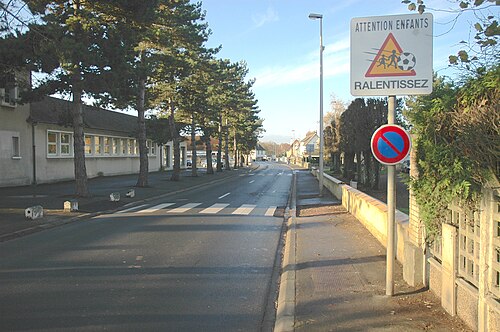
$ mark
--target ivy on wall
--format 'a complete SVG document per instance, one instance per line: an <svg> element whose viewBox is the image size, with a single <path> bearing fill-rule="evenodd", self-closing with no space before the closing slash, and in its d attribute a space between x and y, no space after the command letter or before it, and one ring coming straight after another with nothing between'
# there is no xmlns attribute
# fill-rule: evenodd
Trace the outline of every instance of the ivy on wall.
<svg viewBox="0 0 500 332"><path fill-rule="evenodd" d="M440 232L441 222L448 222L448 205L456 199L470 207L475 207L482 188L494 177L500 160L500 66L496 65L486 72L468 79L462 87L439 77L435 77L434 90L431 95L409 98L406 102L408 108L406 113L413 127L412 130L416 137L414 144L416 149L418 176L410 178L409 182L414 192L419 208L420 216L426 227L427 233L431 236Z"/></svg>

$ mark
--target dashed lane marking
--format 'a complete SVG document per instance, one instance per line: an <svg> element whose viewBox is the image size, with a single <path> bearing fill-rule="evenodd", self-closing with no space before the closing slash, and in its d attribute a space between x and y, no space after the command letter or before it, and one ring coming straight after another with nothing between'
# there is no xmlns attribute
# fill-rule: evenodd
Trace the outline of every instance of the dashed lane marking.
<svg viewBox="0 0 500 332"><path fill-rule="evenodd" d="M217 198L220 199L221 199L231 194L229 193L231 192L229 192Z"/></svg>

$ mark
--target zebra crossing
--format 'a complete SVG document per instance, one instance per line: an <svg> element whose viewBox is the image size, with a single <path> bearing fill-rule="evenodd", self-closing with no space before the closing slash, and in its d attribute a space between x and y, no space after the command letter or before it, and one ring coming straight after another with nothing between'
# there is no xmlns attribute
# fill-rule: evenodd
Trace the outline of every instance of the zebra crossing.
<svg viewBox="0 0 500 332"><path fill-rule="evenodd" d="M116 212L118 214L138 214L145 215L143 214L163 213L171 215L176 214L192 213L201 214L215 214L246 215L253 215L274 216L277 206L258 207L257 205L249 204L244 204L237 206L232 206L228 203L216 203L206 207L199 207L204 204L195 202L179 205L178 203L168 202L151 206L144 204Z"/></svg>

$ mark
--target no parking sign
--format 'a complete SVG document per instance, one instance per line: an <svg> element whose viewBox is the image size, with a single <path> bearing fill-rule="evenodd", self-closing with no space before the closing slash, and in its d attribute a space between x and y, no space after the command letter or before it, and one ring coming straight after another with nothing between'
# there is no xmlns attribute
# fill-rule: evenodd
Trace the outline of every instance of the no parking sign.
<svg viewBox="0 0 500 332"><path fill-rule="evenodd" d="M404 160L409 154L411 147L411 140L410 136L402 127L390 124L382 126L375 131L371 140L371 146L372 152L376 159L383 164L388 165L394 165Z"/></svg>

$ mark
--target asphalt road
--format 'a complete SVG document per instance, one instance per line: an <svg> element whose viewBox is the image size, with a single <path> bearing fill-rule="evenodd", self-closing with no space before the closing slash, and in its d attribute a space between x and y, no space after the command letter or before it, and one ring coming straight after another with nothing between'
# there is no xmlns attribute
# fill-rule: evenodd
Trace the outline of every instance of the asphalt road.
<svg viewBox="0 0 500 332"><path fill-rule="evenodd" d="M273 325L275 292L273 278L283 221L276 209L286 205L293 173L285 166L264 162L258 170L244 174L227 182L156 201L124 211L52 229L0 244L0 330L5 331L139 331L252 331L271 330Z"/></svg>

